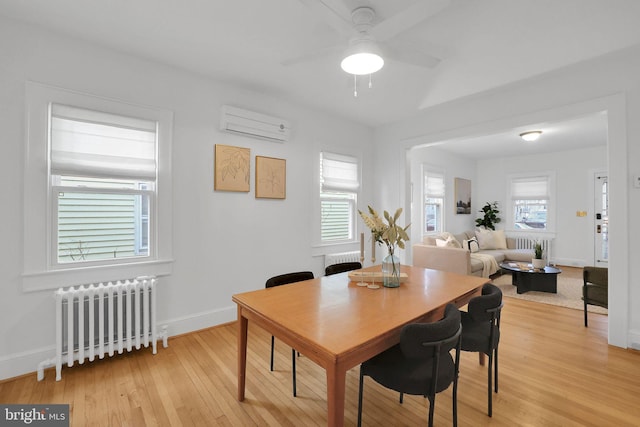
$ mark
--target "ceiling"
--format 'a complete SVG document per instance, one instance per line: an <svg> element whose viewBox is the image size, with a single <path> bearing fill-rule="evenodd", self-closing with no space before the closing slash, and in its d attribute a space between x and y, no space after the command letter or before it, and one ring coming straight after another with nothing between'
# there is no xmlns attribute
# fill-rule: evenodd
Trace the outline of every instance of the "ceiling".
<svg viewBox="0 0 640 427"><path fill-rule="evenodd" d="M55 0L0 0L0 15L43 27L120 51L167 64L273 96L333 113L372 127L414 116L424 109L525 79L614 51L640 44L640 1L634 0L315 0ZM360 6L371 6L376 12L376 22L402 17L404 27L387 41L396 45L434 54L442 60L433 68L420 67L388 59L383 69L372 76L373 88L367 89L368 78L359 78L357 98L353 96L353 78L340 69L340 52L349 39L329 24L323 3L337 9L352 10ZM417 23L411 21L411 11L426 8L433 15ZM301 55L307 55L307 61L288 63Z"/></svg>

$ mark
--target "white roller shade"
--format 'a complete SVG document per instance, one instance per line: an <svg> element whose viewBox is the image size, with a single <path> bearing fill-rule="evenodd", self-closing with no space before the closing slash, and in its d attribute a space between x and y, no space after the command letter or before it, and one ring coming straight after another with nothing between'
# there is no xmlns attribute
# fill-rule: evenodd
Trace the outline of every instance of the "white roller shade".
<svg viewBox="0 0 640 427"><path fill-rule="evenodd" d="M51 146L50 157L52 174L65 175L156 180L156 134L157 122L115 115L57 104L53 104L51 114Z"/></svg>
<svg viewBox="0 0 640 427"><path fill-rule="evenodd" d="M549 182L548 177L541 176L539 177L516 178L511 181L511 193L512 199L521 200L546 200L550 198L549 189Z"/></svg>
<svg viewBox="0 0 640 427"><path fill-rule="evenodd" d="M322 191L354 192L359 189L359 185L358 162L357 158L330 153L322 153L321 174L321 181Z"/></svg>
<svg viewBox="0 0 640 427"><path fill-rule="evenodd" d="M427 173L425 177L425 195L428 197L444 197L445 191L444 176L437 174L433 174Z"/></svg>

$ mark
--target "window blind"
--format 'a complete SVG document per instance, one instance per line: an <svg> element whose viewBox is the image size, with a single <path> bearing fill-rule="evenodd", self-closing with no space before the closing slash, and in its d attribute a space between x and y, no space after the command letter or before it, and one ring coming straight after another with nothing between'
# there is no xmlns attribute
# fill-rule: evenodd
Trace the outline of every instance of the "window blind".
<svg viewBox="0 0 640 427"><path fill-rule="evenodd" d="M51 144L50 157L51 173L58 175L73 175L94 177L156 180L156 122L72 107L59 104L51 104Z"/></svg>
<svg viewBox="0 0 640 427"><path fill-rule="evenodd" d="M425 176L425 195L428 197L444 197L445 193L445 189L444 178L442 175L438 174L427 173Z"/></svg>
<svg viewBox="0 0 640 427"><path fill-rule="evenodd" d="M321 191L348 192L356 192L359 188L358 159L353 157L330 153L323 152L321 159Z"/></svg>
<svg viewBox="0 0 640 427"><path fill-rule="evenodd" d="M511 180L511 195L513 200L546 200L550 198L549 189L549 182L548 177L542 176L537 177L515 178Z"/></svg>

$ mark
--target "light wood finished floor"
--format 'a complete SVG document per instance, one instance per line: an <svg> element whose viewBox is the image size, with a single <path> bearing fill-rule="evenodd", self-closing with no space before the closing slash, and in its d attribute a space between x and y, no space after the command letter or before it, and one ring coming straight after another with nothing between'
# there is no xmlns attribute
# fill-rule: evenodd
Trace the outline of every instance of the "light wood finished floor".
<svg viewBox="0 0 640 427"><path fill-rule="evenodd" d="M179 426L183 425L274 426L326 425L325 372L302 355L298 360L298 398L291 396L290 349L276 340L276 371L269 372L269 334L256 327L249 326L247 377L247 400L242 403L236 402L236 325L230 324L170 339L168 349L161 348L154 357L148 349L81 366L64 369L62 381L56 383L54 370L48 370L44 381L36 382L36 373L0 383L0 403L67 403L71 405L72 426ZM640 352L609 347L606 340L607 316L590 314L590 327L584 329L581 311L505 298L500 349L499 393L494 395L494 416L490 419L486 414L486 367L479 366L476 354L462 353L459 398L459 426L640 426ZM363 425L368 426L426 425L427 403L423 397L406 396L403 406L398 403L397 394L382 388L369 379L365 379ZM345 408L345 425L356 425L358 373L357 367L348 373ZM451 426L451 391L447 390L436 397L435 426ZM563 268L563 274L573 274Z"/></svg>

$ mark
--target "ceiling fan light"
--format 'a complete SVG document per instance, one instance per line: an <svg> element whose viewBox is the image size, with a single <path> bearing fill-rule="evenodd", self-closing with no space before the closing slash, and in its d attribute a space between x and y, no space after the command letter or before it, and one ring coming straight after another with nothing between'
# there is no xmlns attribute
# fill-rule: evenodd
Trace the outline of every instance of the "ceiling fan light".
<svg viewBox="0 0 640 427"><path fill-rule="evenodd" d="M380 70L384 66L384 61L382 57L376 53L364 52L352 54L344 58L341 63L341 68L346 72L351 74L360 75L372 74Z"/></svg>
<svg viewBox="0 0 640 427"><path fill-rule="evenodd" d="M528 142L536 141L540 136L543 132L538 130L534 130L536 131L529 131L521 133L520 136L522 139Z"/></svg>

